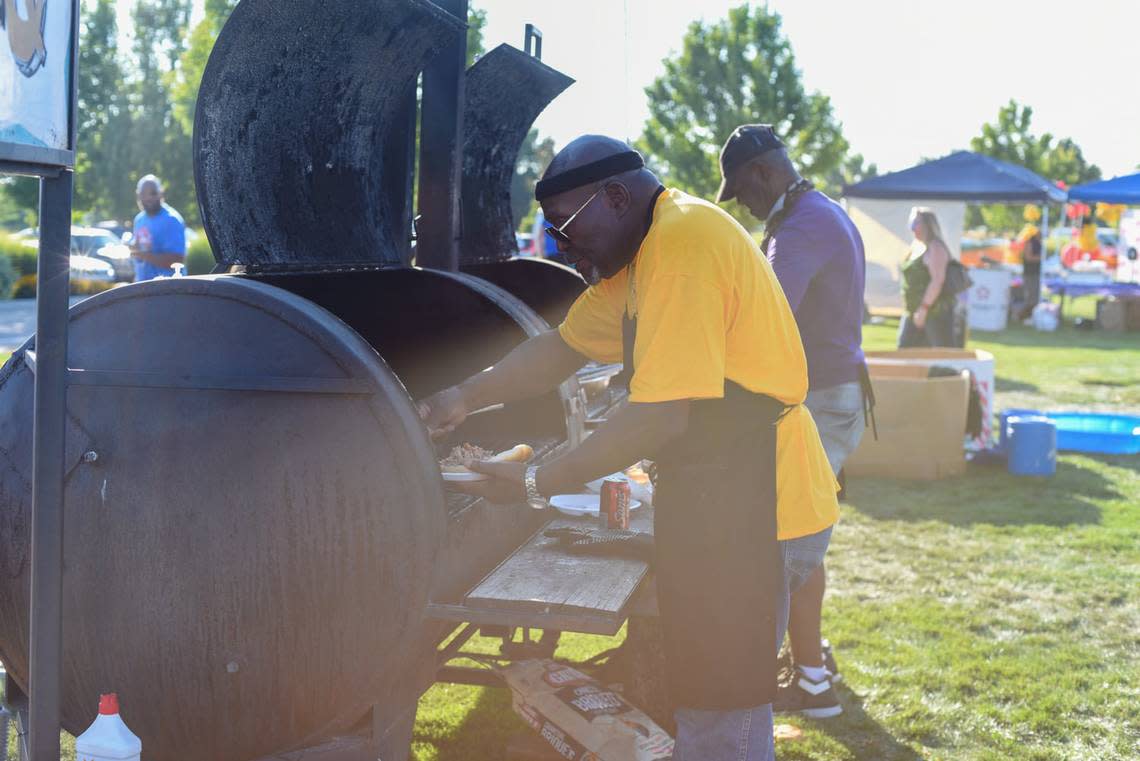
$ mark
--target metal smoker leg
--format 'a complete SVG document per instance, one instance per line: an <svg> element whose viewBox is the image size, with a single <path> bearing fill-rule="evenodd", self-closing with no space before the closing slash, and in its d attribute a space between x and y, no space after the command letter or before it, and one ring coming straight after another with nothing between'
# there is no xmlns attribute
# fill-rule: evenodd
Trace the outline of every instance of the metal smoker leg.
<svg viewBox="0 0 1140 761"><path fill-rule="evenodd" d="M28 761L29 757L26 738L27 734L27 698L16 684L8 678L1 665L0 668L0 685L5 689L0 697L0 761L8 761L9 727L11 726L15 735L17 751L16 757L17 761Z"/></svg>

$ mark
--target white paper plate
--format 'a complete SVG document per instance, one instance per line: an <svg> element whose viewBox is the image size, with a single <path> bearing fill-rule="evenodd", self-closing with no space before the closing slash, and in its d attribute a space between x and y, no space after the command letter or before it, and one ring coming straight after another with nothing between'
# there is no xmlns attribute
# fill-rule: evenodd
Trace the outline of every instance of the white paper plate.
<svg viewBox="0 0 1140 761"><path fill-rule="evenodd" d="M485 474L474 472L459 473L451 472L444 472L441 474L444 481L449 482L475 482L488 480L489 476Z"/></svg>
<svg viewBox="0 0 1140 761"><path fill-rule="evenodd" d="M566 515L575 516L598 516L600 507L600 495L594 494L570 494L566 495L556 495L550 498L550 505ZM631 512L641 506L641 502L637 500L631 500L630 507Z"/></svg>

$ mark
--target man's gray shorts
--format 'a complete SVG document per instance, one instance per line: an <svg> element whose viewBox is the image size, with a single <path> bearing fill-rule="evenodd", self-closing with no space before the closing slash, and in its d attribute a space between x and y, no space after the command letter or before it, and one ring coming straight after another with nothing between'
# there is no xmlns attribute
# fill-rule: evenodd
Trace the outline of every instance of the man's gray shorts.
<svg viewBox="0 0 1140 761"><path fill-rule="evenodd" d="M814 419L821 438L826 455L834 473L838 474L844 463L859 445L865 429L865 421L862 389L857 381L828 388L809 391L805 403Z"/></svg>

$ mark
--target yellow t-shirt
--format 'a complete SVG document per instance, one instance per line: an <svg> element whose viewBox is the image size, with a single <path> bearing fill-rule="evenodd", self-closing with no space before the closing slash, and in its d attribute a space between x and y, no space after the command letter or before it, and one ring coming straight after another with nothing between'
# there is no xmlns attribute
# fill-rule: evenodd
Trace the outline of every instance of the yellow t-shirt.
<svg viewBox="0 0 1140 761"><path fill-rule="evenodd" d="M803 403L808 389L807 364L795 319L772 268L749 233L720 208L676 190L667 190L658 197L651 227L630 267L582 293L559 328L562 339L578 352L601 362L622 362L621 326L624 311L638 318L630 401L643 403L723 397L725 379L795 406L777 427L777 508L779 540L815 534L838 520L837 486L813 420Z"/></svg>

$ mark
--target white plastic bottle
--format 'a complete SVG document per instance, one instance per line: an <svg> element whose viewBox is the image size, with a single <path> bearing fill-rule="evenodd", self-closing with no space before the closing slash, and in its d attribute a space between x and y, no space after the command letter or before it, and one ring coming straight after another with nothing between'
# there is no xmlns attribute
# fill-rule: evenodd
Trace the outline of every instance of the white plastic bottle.
<svg viewBox="0 0 1140 761"><path fill-rule="evenodd" d="M141 753L141 741L125 724L120 717L117 693L100 695L99 714L91 726L76 739L76 761L139 761Z"/></svg>

